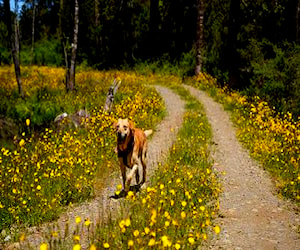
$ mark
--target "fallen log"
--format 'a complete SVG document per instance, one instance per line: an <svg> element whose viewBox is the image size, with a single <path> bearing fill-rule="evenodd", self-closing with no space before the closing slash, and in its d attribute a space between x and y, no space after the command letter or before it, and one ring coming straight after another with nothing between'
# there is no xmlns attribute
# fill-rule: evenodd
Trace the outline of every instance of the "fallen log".
<svg viewBox="0 0 300 250"><path fill-rule="evenodd" d="M113 82L113 83L110 87L108 91L104 107L104 111L107 112L111 112L114 99L114 97L121 83L121 81L116 82L118 81L115 78Z"/></svg>
<svg viewBox="0 0 300 250"><path fill-rule="evenodd" d="M57 116L54 120L54 122L56 129L60 131L60 130L70 128L86 127L88 121L90 117L90 115L86 109L85 107L85 109L81 109L76 112L72 114L63 113Z"/></svg>

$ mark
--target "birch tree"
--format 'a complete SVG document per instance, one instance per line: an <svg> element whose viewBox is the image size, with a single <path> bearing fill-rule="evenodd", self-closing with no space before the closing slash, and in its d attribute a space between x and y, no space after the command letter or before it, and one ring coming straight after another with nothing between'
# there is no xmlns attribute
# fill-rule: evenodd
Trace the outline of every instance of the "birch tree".
<svg viewBox="0 0 300 250"><path fill-rule="evenodd" d="M197 75L201 72L202 72L203 61L203 57L204 37L204 0L198 0L197 8L198 12L197 17L197 30L196 49L196 63L195 74Z"/></svg>
<svg viewBox="0 0 300 250"><path fill-rule="evenodd" d="M35 0L32 0L32 37L31 52L31 65L33 64L34 56L34 44L35 40L34 42L35 34L35 15L36 7Z"/></svg>
<svg viewBox="0 0 300 250"><path fill-rule="evenodd" d="M8 34L10 41L11 52L13 59L15 71L16 79L17 82L19 95L23 98L24 98L24 93L21 80L20 62L19 59L19 34L18 30L19 30L18 22L17 18L18 2L17 0L15 2L14 26L14 32L13 34L11 19L10 1L8 0L4 0L4 6L6 19L6 23L8 32Z"/></svg>
<svg viewBox="0 0 300 250"><path fill-rule="evenodd" d="M75 4L74 23L74 27L73 42L71 45L71 57L69 74L69 83L67 84L68 88L68 90L73 90L75 86L75 67L77 50L78 38L78 34L79 16L79 7L78 0L75 0Z"/></svg>

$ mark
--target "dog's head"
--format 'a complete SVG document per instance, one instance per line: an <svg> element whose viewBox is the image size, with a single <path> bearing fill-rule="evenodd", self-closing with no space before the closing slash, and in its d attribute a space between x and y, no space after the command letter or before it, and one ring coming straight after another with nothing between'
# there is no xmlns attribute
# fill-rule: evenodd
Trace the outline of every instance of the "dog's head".
<svg viewBox="0 0 300 250"><path fill-rule="evenodd" d="M132 135L134 131L134 127L133 122L127 119L118 119L118 120L114 125L114 127L117 133L118 142L122 143L126 141L126 139L127 139Z"/></svg>

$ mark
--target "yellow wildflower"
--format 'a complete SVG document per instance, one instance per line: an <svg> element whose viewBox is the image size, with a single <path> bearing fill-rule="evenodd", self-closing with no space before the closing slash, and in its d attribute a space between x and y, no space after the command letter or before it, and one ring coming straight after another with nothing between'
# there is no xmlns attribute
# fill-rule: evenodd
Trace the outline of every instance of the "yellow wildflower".
<svg viewBox="0 0 300 250"><path fill-rule="evenodd" d="M133 240L129 240L128 243L128 247L132 247L134 244Z"/></svg>
<svg viewBox="0 0 300 250"><path fill-rule="evenodd" d="M177 249L177 250L181 248L180 244L178 243L175 244L175 249Z"/></svg>
<svg viewBox="0 0 300 250"><path fill-rule="evenodd" d="M181 216L183 219L186 218L186 214L183 210L181 213Z"/></svg>
<svg viewBox="0 0 300 250"><path fill-rule="evenodd" d="M172 245L172 243L167 236L166 237L165 235L161 237L162 243L163 243L163 247L171 247Z"/></svg>
<svg viewBox="0 0 300 250"><path fill-rule="evenodd" d="M52 231L51 235L53 236L51 237L57 237L58 236L58 232L56 231Z"/></svg>
<svg viewBox="0 0 300 250"><path fill-rule="evenodd" d="M25 144L25 140L23 139L21 139L19 143L19 144L21 147Z"/></svg>
<svg viewBox="0 0 300 250"><path fill-rule="evenodd" d="M131 223L130 218L126 218L128 219L125 219L125 226L128 227L132 224Z"/></svg>
<svg viewBox="0 0 300 250"><path fill-rule="evenodd" d="M216 226L213 228L216 234L219 234L220 232L221 231L219 226Z"/></svg>
<svg viewBox="0 0 300 250"><path fill-rule="evenodd" d="M134 192L133 191L129 191L127 195L127 198L133 198L134 196Z"/></svg>
<svg viewBox="0 0 300 250"><path fill-rule="evenodd" d="M73 250L80 250L81 249L81 245L80 244L76 244L73 246Z"/></svg>
<svg viewBox="0 0 300 250"><path fill-rule="evenodd" d="M93 244L91 244L89 250L97 250L96 246Z"/></svg>
<svg viewBox="0 0 300 250"><path fill-rule="evenodd" d="M40 246L40 250L48 250L48 244L46 243L42 243Z"/></svg>
<svg viewBox="0 0 300 250"><path fill-rule="evenodd" d="M88 219L86 219L84 224L86 224L84 225L88 227L90 225L91 221Z"/></svg>
<svg viewBox="0 0 300 250"><path fill-rule="evenodd" d="M103 243L103 247L106 249L108 249L110 247L109 243L105 242L107 243Z"/></svg>
<svg viewBox="0 0 300 250"><path fill-rule="evenodd" d="M188 240L188 241L192 246L195 242L195 241L193 237L189 237Z"/></svg>
<svg viewBox="0 0 300 250"><path fill-rule="evenodd" d="M73 237L74 241L80 241L80 236L78 235L74 235Z"/></svg>
<svg viewBox="0 0 300 250"><path fill-rule="evenodd" d="M154 246L156 242L155 239L154 240L153 238L149 240L148 245L149 246Z"/></svg>
<svg viewBox="0 0 300 250"><path fill-rule="evenodd" d="M139 231L137 230L136 229L133 233L134 236L137 237L139 236Z"/></svg>
<svg viewBox="0 0 300 250"><path fill-rule="evenodd" d="M20 241L24 241L25 239L25 234L23 232L20 236Z"/></svg>
<svg viewBox="0 0 300 250"><path fill-rule="evenodd" d="M149 234L150 233L150 229L147 227L145 229L144 228L145 234Z"/></svg>
<svg viewBox="0 0 300 250"><path fill-rule="evenodd" d="M81 221L81 217L77 216L75 219L76 224L79 224Z"/></svg>
<svg viewBox="0 0 300 250"><path fill-rule="evenodd" d="M26 125L29 126L30 124L30 119L26 119Z"/></svg>

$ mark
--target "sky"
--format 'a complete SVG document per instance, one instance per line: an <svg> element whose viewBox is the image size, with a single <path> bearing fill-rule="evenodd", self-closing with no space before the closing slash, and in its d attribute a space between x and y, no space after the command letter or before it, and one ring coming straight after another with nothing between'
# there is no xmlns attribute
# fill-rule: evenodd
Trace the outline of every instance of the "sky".
<svg viewBox="0 0 300 250"><path fill-rule="evenodd" d="M15 12L15 2L16 0L10 0L10 5L11 11ZM18 11L20 11L23 3L23 0L17 0L18 3Z"/></svg>

